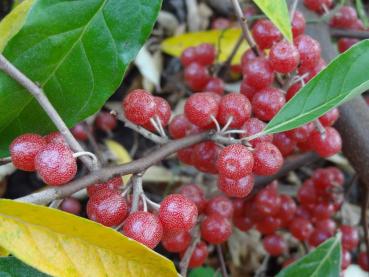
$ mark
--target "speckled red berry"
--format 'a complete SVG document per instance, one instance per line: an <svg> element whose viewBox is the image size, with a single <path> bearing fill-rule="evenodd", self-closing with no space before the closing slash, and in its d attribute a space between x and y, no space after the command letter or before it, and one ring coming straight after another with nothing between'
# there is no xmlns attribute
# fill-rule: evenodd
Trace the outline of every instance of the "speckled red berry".
<svg viewBox="0 0 369 277"><path fill-rule="evenodd" d="M201 266L206 260L208 256L208 251L206 243L200 241L196 246L193 252L189 262L189 268L195 268ZM183 251L180 255L181 259L182 257L183 259L184 253Z"/></svg>
<svg viewBox="0 0 369 277"><path fill-rule="evenodd" d="M256 196L253 203L255 204L255 209L257 210L260 215L267 216L279 214L278 213L281 206L281 199L280 197L274 189L271 189L268 187L260 191Z"/></svg>
<svg viewBox="0 0 369 277"><path fill-rule="evenodd" d="M212 65L216 57L216 51L214 46L208 43L204 43L195 47L196 58L196 62L197 62L205 66Z"/></svg>
<svg viewBox="0 0 369 277"><path fill-rule="evenodd" d="M311 234L309 237L308 242L309 245L315 247L319 246L322 243L331 237L330 233L328 231L317 229L315 229Z"/></svg>
<svg viewBox="0 0 369 277"><path fill-rule="evenodd" d="M269 55L269 59L271 67L276 71L282 73L289 73L296 69L299 63L300 57L299 53L295 46L287 41L283 40L274 45L271 49Z"/></svg>
<svg viewBox="0 0 369 277"><path fill-rule="evenodd" d="M245 96L251 101L254 95L256 94L257 91L258 90L253 87L249 85L246 83L246 79L243 79L240 86L240 93Z"/></svg>
<svg viewBox="0 0 369 277"><path fill-rule="evenodd" d="M184 71L184 78L186 82L190 89L196 92L204 89L210 79L210 76L206 67L196 62L193 62L186 67Z"/></svg>
<svg viewBox="0 0 369 277"><path fill-rule="evenodd" d="M136 124L141 125L145 124L155 115L156 109L155 98L150 94L144 90L140 89L137 89L132 91L124 98L122 106L125 115L127 119Z"/></svg>
<svg viewBox="0 0 369 277"><path fill-rule="evenodd" d="M289 225L289 230L294 237L301 241L304 241L308 239L312 233L314 229L313 230L313 225L307 219L299 217L297 217L293 219Z"/></svg>
<svg viewBox="0 0 369 277"><path fill-rule="evenodd" d="M273 140L273 144L280 150L281 154L285 157L289 155L293 152L296 147L296 142L289 138L286 134L286 133L283 132L281 133L274 134Z"/></svg>
<svg viewBox="0 0 369 277"><path fill-rule="evenodd" d="M357 228L353 226L347 225L341 225L340 228L339 228L342 234L342 247L350 251L354 250L358 246L359 242L359 233Z"/></svg>
<svg viewBox="0 0 369 277"><path fill-rule="evenodd" d="M256 223L256 228L261 234L265 235L269 235L274 233L282 226L282 222L280 218L272 216L268 216L261 219L261 220Z"/></svg>
<svg viewBox="0 0 369 277"><path fill-rule="evenodd" d="M110 131L114 129L116 127L117 123L117 119L111 114L108 112L102 111L96 116L95 121L95 126L99 129L103 131Z"/></svg>
<svg viewBox="0 0 369 277"><path fill-rule="evenodd" d="M120 176L116 176L103 183L99 183L91 185L87 187L87 192L89 196L91 196L96 193L102 190L108 190L115 191L119 192L123 184L122 178Z"/></svg>
<svg viewBox="0 0 369 277"><path fill-rule="evenodd" d="M277 217L280 219L285 226L294 218L297 207L295 202L292 197L291 197L288 195L280 195L281 203L280 209L279 210L276 216Z"/></svg>
<svg viewBox="0 0 369 277"><path fill-rule="evenodd" d="M304 33L306 24L305 19L302 13L298 11L295 11L292 21L291 20L292 30L293 36L294 38Z"/></svg>
<svg viewBox="0 0 369 277"><path fill-rule="evenodd" d="M218 185L218 189L226 194L227 196L232 197L243 198L249 195L252 190L254 186L254 176L251 174L240 179L236 180L225 177L222 175L219 176Z"/></svg>
<svg viewBox="0 0 369 277"><path fill-rule="evenodd" d="M331 19L329 23L331 27L336 28L349 29L356 24L357 16L356 10L353 7L349 6L341 6L336 12Z"/></svg>
<svg viewBox="0 0 369 277"><path fill-rule="evenodd" d="M212 77L208 82L205 87L204 90L206 91L213 92L219 95L223 95L224 93L224 84L223 80L217 77Z"/></svg>
<svg viewBox="0 0 369 277"><path fill-rule="evenodd" d="M271 87L267 87L257 92L254 96L252 100L252 108L255 116L261 120L268 121L272 119L279 111L283 107L285 103L285 97L283 91L279 89Z"/></svg>
<svg viewBox="0 0 369 277"><path fill-rule="evenodd" d="M269 235L264 238L263 240L263 244L264 248L269 255L274 256L279 256L283 254L287 249L287 246L285 242L282 237L276 234L272 234L274 235Z"/></svg>
<svg viewBox="0 0 369 277"><path fill-rule="evenodd" d="M213 215L208 216L202 221L200 227L202 240L203 239L206 241L211 244L219 244L224 242L230 237L232 233L232 229L231 224L228 219L216 214L211 214Z"/></svg>
<svg viewBox="0 0 369 277"><path fill-rule="evenodd" d="M231 200L226 197L222 195L219 195L214 197L209 200L206 209L206 214L208 215L217 214L223 217L231 219L233 215L233 205Z"/></svg>
<svg viewBox="0 0 369 277"><path fill-rule="evenodd" d="M164 233L163 237L161 242L163 246L168 252L172 252L177 253L182 252L186 250L190 244L191 240L191 235L186 231L177 231L179 232L174 232Z"/></svg>
<svg viewBox="0 0 369 277"><path fill-rule="evenodd" d="M326 127L325 129L325 133L321 133L317 130L315 130L311 133L310 138L310 144L314 151L318 153L319 156L324 157L329 157L341 151L342 144L342 140L340 134L332 127Z"/></svg>
<svg viewBox="0 0 369 277"><path fill-rule="evenodd" d="M243 67L244 81L250 86L257 90L270 86L273 83L274 79L274 73L269 63L269 61L264 58L260 57L258 57L250 61Z"/></svg>
<svg viewBox="0 0 369 277"><path fill-rule="evenodd" d="M256 134L262 132L266 125L263 121L262 121L257 118L253 117L251 118L245 122L241 129L242 130L246 132L242 134L241 133L241 137L248 137ZM255 147L258 143L263 142L272 142L273 140L273 135L271 134L267 134L269 135L264 135L249 141L252 146Z"/></svg>
<svg viewBox="0 0 369 277"><path fill-rule="evenodd" d="M336 122L339 117L339 110L336 108L333 109L329 111L325 114L323 116L319 117L319 120L323 126L331 126Z"/></svg>
<svg viewBox="0 0 369 277"><path fill-rule="evenodd" d="M315 12L320 13L324 11L324 6L328 9L332 6L333 2L333 0L304 0L303 2L306 7L311 10Z"/></svg>
<svg viewBox="0 0 369 277"><path fill-rule="evenodd" d="M35 157L39 152L46 144L45 140L41 135L34 134L28 133L30 134L24 134L20 136L13 140L9 148L10 150L10 154L13 165L17 168L26 171L35 171Z"/></svg>
<svg viewBox="0 0 369 277"><path fill-rule="evenodd" d="M295 37L294 43L299 52L301 65L305 68L309 68L311 69L319 63L321 50L319 42L307 35L301 35L296 38Z"/></svg>
<svg viewBox="0 0 369 277"><path fill-rule="evenodd" d="M253 172L257 175L267 176L275 174L279 171L283 164L284 159L280 151L274 144L266 142L261 143L257 144L253 152L254 162Z"/></svg>
<svg viewBox="0 0 369 277"><path fill-rule="evenodd" d="M215 143L212 141L206 141L195 145L192 150L191 163L194 166L200 171L207 173L216 174L218 171L216 166L216 162L220 151L220 147Z"/></svg>
<svg viewBox="0 0 369 277"><path fill-rule="evenodd" d="M224 126L228 121L231 122L229 126L232 128L240 128L245 121L250 118L251 114L251 104L247 97L241 94L237 93L231 93L223 96L220 102L219 106L219 110L217 118L220 124Z"/></svg>
<svg viewBox="0 0 369 277"><path fill-rule="evenodd" d="M154 116L154 117L157 116L163 128L167 126L171 116L171 108L169 104L164 98L160 97L154 97L154 98L156 109ZM157 132L155 128L150 121L145 124L144 125L145 128L153 132Z"/></svg>
<svg viewBox="0 0 369 277"><path fill-rule="evenodd" d="M262 49L267 49L271 48L273 44L277 42L281 39L282 35L272 22L266 19L261 19L257 21L256 21L251 30L254 39L258 46Z"/></svg>
<svg viewBox="0 0 369 277"><path fill-rule="evenodd" d="M190 200L197 206L198 212L199 214L203 212L206 206L207 202L205 198L204 192L202 188L195 184L189 184L181 187L178 191L178 193L183 195Z"/></svg>
<svg viewBox="0 0 369 277"><path fill-rule="evenodd" d="M73 156L73 152L66 146L62 144L48 144L41 149L38 153L35 158L35 167L38 173L44 182L49 185L56 186L62 185L68 182L74 178L76 174L77 170L77 165L76 160Z"/></svg>
<svg viewBox="0 0 369 277"><path fill-rule="evenodd" d="M195 47L187 47L182 53L180 57L180 60L183 66L187 66L193 62L197 61L196 60L196 54Z"/></svg>
<svg viewBox="0 0 369 277"><path fill-rule="evenodd" d="M53 132L45 136L44 138L47 144L54 143L59 144L63 144L68 146L68 144L65 139L61 133L56 131L57 132Z"/></svg>

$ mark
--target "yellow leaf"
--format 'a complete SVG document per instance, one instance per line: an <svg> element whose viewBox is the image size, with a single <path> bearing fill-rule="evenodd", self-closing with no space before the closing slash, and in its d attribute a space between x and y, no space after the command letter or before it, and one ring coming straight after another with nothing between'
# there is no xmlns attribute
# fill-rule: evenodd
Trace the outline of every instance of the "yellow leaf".
<svg viewBox="0 0 369 277"><path fill-rule="evenodd" d="M112 229L83 218L58 210L36 205L1 199L0 204L0 246L8 251L17 258L41 271L54 276L68 277L75 276L177 276L175 268L171 261L139 243L126 237Z"/></svg>
<svg viewBox="0 0 369 277"><path fill-rule="evenodd" d="M0 257L8 256L9 254L10 253L6 250L0 247Z"/></svg>
<svg viewBox="0 0 369 277"><path fill-rule="evenodd" d="M114 156L117 163L118 164L122 164L127 163L132 161L132 160L128 152L122 145L117 142L113 140L106 140L105 143L107 147L112 154ZM124 183L126 184L131 176L132 175L124 175L126 176L122 176Z"/></svg>
<svg viewBox="0 0 369 277"><path fill-rule="evenodd" d="M175 57L179 57L183 51L187 48L191 46L196 46L202 43L209 43L215 46L218 53L220 49L219 61L224 62L228 58L237 42L241 34L241 30L236 28L224 30L212 30L201 32L187 33L177 36L169 38L163 41L161 45L161 49L166 53ZM232 61L232 65L240 64L241 59L242 55L249 47L245 40L243 42Z"/></svg>
<svg viewBox="0 0 369 277"><path fill-rule="evenodd" d="M14 8L12 12L3 19L0 24L0 52L2 52L9 41L13 37L18 33L24 24L28 14L34 1L35 0L26 0L21 3Z"/></svg>

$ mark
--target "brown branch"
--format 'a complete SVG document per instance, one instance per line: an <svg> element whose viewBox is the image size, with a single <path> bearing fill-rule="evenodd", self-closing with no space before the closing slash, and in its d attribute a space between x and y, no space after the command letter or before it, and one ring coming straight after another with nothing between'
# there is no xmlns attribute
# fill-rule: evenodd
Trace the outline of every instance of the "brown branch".
<svg viewBox="0 0 369 277"><path fill-rule="evenodd" d="M19 70L10 62L2 55L0 55L0 69L2 70L21 85L29 91L31 95L35 98L63 136L74 152L84 152L84 150L78 142L74 137L68 128L63 120L53 106L42 89L38 86L24 74ZM93 164L91 159L86 156L82 156L81 159L84 164L91 170L95 170L98 165Z"/></svg>
<svg viewBox="0 0 369 277"><path fill-rule="evenodd" d="M219 66L217 70L214 73L215 76L219 76L217 75L223 76L223 75L229 68L235 56L239 49L242 44L243 40L243 35L241 35L234 46L230 54L227 58L225 62Z"/></svg>
<svg viewBox="0 0 369 277"><path fill-rule="evenodd" d="M221 245L217 244L219 245L216 245L216 248L219 261L221 265L221 269L222 275L224 277L228 277L228 275L225 262L222 249Z"/></svg>
<svg viewBox="0 0 369 277"><path fill-rule="evenodd" d="M132 201L131 212L134 212L138 210L139 205L139 201L140 197L143 193L142 182L142 172L141 172L137 174L136 174L131 177L132 186L133 188Z"/></svg>
<svg viewBox="0 0 369 277"><path fill-rule="evenodd" d="M251 35L250 36L250 31L248 25L247 19L244 15L239 2L238 0L231 0L232 4L239 22L245 39L256 56L259 56L260 54L258 49Z"/></svg>
<svg viewBox="0 0 369 277"><path fill-rule="evenodd" d="M336 29L330 29L330 32L331 36L339 38L343 38L341 37L348 38L365 39L369 38L369 32L367 31L356 31L352 30Z"/></svg>
<svg viewBox="0 0 369 277"><path fill-rule="evenodd" d="M60 199L70 195L92 184L99 182L104 182L113 177L113 176L133 174L141 172L172 154L183 148L185 148L205 140L211 139L212 133L210 132L206 132L186 137L182 139L172 141L164 145L147 156L129 163L107 167L94 171L87 175L60 187L51 187L39 192L34 193L17 199L19 201L26 202L30 202L38 204L46 204L56 199Z"/></svg>

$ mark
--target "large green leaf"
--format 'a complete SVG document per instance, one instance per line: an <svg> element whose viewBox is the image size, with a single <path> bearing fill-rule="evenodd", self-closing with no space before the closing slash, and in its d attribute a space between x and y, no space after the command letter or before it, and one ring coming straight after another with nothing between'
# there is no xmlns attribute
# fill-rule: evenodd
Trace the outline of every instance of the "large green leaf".
<svg viewBox="0 0 369 277"><path fill-rule="evenodd" d="M22 277L26 276L33 277L45 277L49 276L25 264L16 258L14 257L2 257L4 258L0 258L0 277Z"/></svg>
<svg viewBox="0 0 369 277"><path fill-rule="evenodd" d="M293 277L298 276L321 277L321 276L328 277L336 277L340 275L341 263L341 236L337 234L337 236L326 241L313 251L288 267L281 271L276 277Z"/></svg>
<svg viewBox="0 0 369 277"><path fill-rule="evenodd" d="M41 85L46 92L50 100L67 124L71 126L99 110L120 84L127 66L134 58L151 31L161 5L161 0L81 0L77 1L57 0L35 0L27 15L22 28L8 43L4 51L4 55L31 79ZM18 135L25 132L34 132L43 134L54 130L54 126L31 95L5 74L0 72L0 156L6 155L9 142Z"/></svg>
<svg viewBox="0 0 369 277"><path fill-rule="evenodd" d="M269 123L265 128L264 133L275 133L284 131L298 127L317 118L337 106L345 102L369 89L369 77L368 73L369 63L369 40L364 40L336 58L323 70L300 90L279 112Z"/></svg>
<svg viewBox="0 0 369 277"><path fill-rule="evenodd" d="M292 33L289 14L287 4L285 0L254 0L255 4L261 9L268 18L272 21L285 37L287 40L292 41Z"/></svg>

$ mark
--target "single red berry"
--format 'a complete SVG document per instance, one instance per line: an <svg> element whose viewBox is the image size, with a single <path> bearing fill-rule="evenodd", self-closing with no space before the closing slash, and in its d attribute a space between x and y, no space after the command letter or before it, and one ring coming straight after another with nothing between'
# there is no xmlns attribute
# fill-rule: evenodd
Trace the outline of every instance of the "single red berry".
<svg viewBox="0 0 369 277"><path fill-rule="evenodd" d="M200 226L201 232L201 237L206 241L211 244L220 244L226 241L231 236L232 232L232 228L231 224L228 219L216 214L211 214L213 215L208 216L202 221Z"/></svg>
<svg viewBox="0 0 369 277"><path fill-rule="evenodd" d="M233 215L233 205L231 200L226 197L222 195L219 195L214 197L209 200L206 209L206 214L208 215L217 214L223 217L231 219Z"/></svg>
<svg viewBox="0 0 369 277"><path fill-rule="evenodd" d="M73 152L66 146L62 144L54 144L50 143L43 147L38 153L35 158L35 167L38 173L44 182L49 185L56 186L62 185L68 182L74 178L76 174L77 170L77 165L76 160L73 156Z"/></svg>
<svg viewBox="0 0 369 277"><path fill-rule="evenodd" d="M290 86L288 90L287 89L286 97L286 101L288 101L294 96L298 93L302 86L301 82L297 82Z"/></svg>
<svg viewBox="0 0 369 277"><path fill-rule="evenodd" d="M296 142L302 142L307 141L311 133L314 129L314 124L312 123L307 123L297 128L287 131L286 134L289 138Z"/></svg>
<svg viewBox="0 0 369 277"><path fill-rule="evenodd" d="M210 78L210 76L206 67L196 62L193 62L186 67L184 71L184 78L188 86L194 91L200 91L204 89L208 82Z"/></svg>
<svg viewBox="0 0 369 277"><path fill-rule="evenodd" d="M335 211L334 206L332 203L328 203L322 202L317 204L316 204L314 208L313 213L314 218L318 220L327 219L331 217L333 215Z"/></svg>
<svg viewBox="0 0 369 277"><path fill-rule="evenodd" d="M244 68L249 62L257 57L254 51L252 51L254 50L250 48L244 52L241 58L241 68Z"/></svg>
<svg viewBox="0 0 369 277"><path fill-rule="evenodd" d="M237 216L233 218L233 224L240 230L244 232L246 232L251 229L254 225L254 224L250 217L242 215L241 216Z"/></svg>
<svg viewBox="0 0 369 277"><path fill-rule="evenodd" d="M146 91L141 89L137 89L130 92L124 99L122 104L124 113L127 119L135 124L139 125L143 125L150 121L150 118L154 116L156 111L156 107L155 98L150 94Z"/></svg>
<svg viewBox="0 0 369 277"><path fill-rule="evenodd" d="M265 188L258 193L254 199L255 207L259 214L266 216L272 216L278 214L279 210L281 206L281 199L279 195L278 195L276 191L266 188Z"/></svg>
<svg viewBox="0 0 369 277"><path fill-rule="evenodd" d="M165 231L173 231L184 230L189 231L196 223L198 213L196 205L192 201L188 199L184 196L180 194L171 194L164 198L164 199L161 203L159 211L158 216L162 224Z"/></svg>
<svg viewBox="0 0 369 277"><path fill-rule="evenodd" d="M88 138L88 134L87 129L85 125L86 124L80 123L71 129L71 131L74 137L78 140L82 141L86 141Z"/></svg>
<svg viewBox="0 0 369 277"><path fill-rule="evenodd" d="M287 134L283 132L281 133L274 134L273 139L273 144L280 150L281 154L285 157L293 153L293 152L296 147L296 142L294 141L286 135Z"/></svg>
<svg viewBox="0 0 369 277"><path fill-rule="evenodd" d="M113 226L118 225L124 220L127 215L128 209L126 200L117 192L107 190L103 190L96 193L89 198L86 208L88 218L109 227Z"/></svg>
<svg viewBox="0 0 369 277"><path fill-rule="evenodd" d="M242 134L241 133L241 137L248 137L262 132L266 125L263 121L259 120L258 118L252 117L245 122L241 129L242 130L246 132ZM271 134L267 134L269 135L264 135L249 141L252 146L255 147L258 143L265 142L272 142L273 140L273 135Z"/></svg>
<svg viewBox="0 0 369 277"><path fill-rule="evenodd" d="M331 237L330 233L329 232L325 230L315 229L311 234L309 237L308 242L309 245L315 247L316 247Z"/></svg>
<svg viewBox="0 0 369 277"><path fill-rule="evenodd" d="M342 234L342 247L350 251L356 249L359 243L359 235L358 230L356 227L347 225L341 225L340 228L339 228Z"/></svg>
<svg viewBox="0 0 369 277"><path fill-rule="evenodd" d="M180 60L183 66L187 66L196 61L196 54L195 47L187 47L182 53L180 57Z"/></svg>
<svg viewBox="0 0 369 277"><path fill-rule="evenodd" d="M306 206L311 204L315 204L315 203L317 200L317 193L315 189L314 183L310 180L311 181L305 181L302 186L298 189L297 196L297 198L301 204L302 205Z"/></svg>
<svg viewBox="0 0 369 277"><path fill-rule="evenodd" d="M333 109L329 111L319 118L319 120L323 126L331 126L336 122L339 117L339 110L336 108Z"/></svg>
<svg viewBox="0 0 369 277"><path fill-rule="evenodd" d="M299 217L295 217L291 222L289 225L289 230L294 237L301 241L304 241L308 239L312 233L314 229L313 230L313 225L307 219Z"/></svg>
<svg viewBox="0 0 369 277"><path fill-rule="evenodd" d="M77 215L79 215L82 209L80 201L78 199L71 197L67 197L65 198L64 198L59 208L64 211L70 213Z"/></svg>
<svg viewBox="0 0 369 277"><path fill-rule="evenodd" d="M240 128L245 121L250 118L251 114L251 104L247 97L239 93L231 93L222 97L219 106L219 110L217 118L220 124L224 126L230 121L230 128Z"/></svg>
<svg viewBox="0 0 369 277"><path fill-rule="evenodd" d="M206 91L213 92L217 94L222 95L224 94L224 84L223 80L217 77L212 77L208 82L205 87L204 90Z"/></svg>
<svg viewBox="0 0 369 277"><path fill-rule="evenodd" d="M345 52L347 50L353 46L355 44L359 42L359 40L354 38L340 38L337 42L338 51L341 53Z"/></svg>
<svg viewBox="0 0 369 277"><path fill-rule="evenodd" d="M17 168L26 171L35 171L35 157L46 144L45 140L42 136L35 134L27 133L29 134L24 134L19 136L13 140L9 148L10 150L10 154L13 165Z"/></svg>
<svg viewBox="0 0 369 277"><path fill-rule="evenodd" d="M220 17L216 17L211 23L211 29L215 29L222 30L229 28L231 26L231 22L228 18Z"/></svg>
<svg viewBox="0 0 369 277"><path fill-rule="evenodd" d="M251 101L254 95L256 94L257 90L246 83L246 79L243 79L240 86L240 93L245 96Z"/></svg>
<svg viewBox="0 0 369 277"><path fill-rule="evenodd" d="M184 109L185 115L190 122L202 128L208 127L212 125L213 121L212 122L212 117L216 118L218 111L218 104L215 98L210 95L206 93L197 93L190 96L186 101Z"/></svg>
<svg viewBox="0 0 369 277"><path fill-rule="evenodd" d="M156 247L159 243L162 238L163 234L163 229L161 224L157 216L148 212L141 211L137 211L130 214L125 221L122 229L122 233L126 236L135 240L139 242L152 249Z"/></svg>
<svg viewBox="0 0 369 277"><path fill-rule="evenodd" d="M256 145L256 146L253 152L254 161L254 165L253 170L256 175L269 176L275 174L279 171L283 164L283 156L279 150L273 143L264 142Z"/></svg>
<svg viewBox="0 0 369 277"><path fill-rule="evenodd" d="M268 121L272 119L280 110L285 104L285 99L283 91L279 89L271 87L267 87L257 92L254 96L252 100L252 108L255 116L261 120Z"/></svg>
<svg viewBox="0 0 369 277"><path fill-rule="evenodd" d="M368 271L369 271L369 256L368 258L367 252L363 252L365 251L361 252L360 252L358 256L358 260L357 261L359 265L363 270Z"/></svg>
<svg viewBox="0 0 369 277"><path fill-rule="evenodd" d="M269 59L271 67L276 71L282 73L289 73L296 69L299 63L300 57L299 52L296 47L292 44L285 40L283 40L275 44L274 44L270 51L269 55Z"/></svg>
<svg viewBox="0 0 369 277"><path fill-rule="evenodd" d="M341 269L344 270L351 264L351 253L345 249L342 249L342 254L341 265Z"/></svg>
<svg viewBox="0 0 369 277"><path fill-rule="evenodd" d="M287 246L285 242L282 237L276 234L266 236L263 240L263 244L264 248L269 255L274 256L279 256L283 254L287 249Z"/></svg>
<svg viewBox="0 0 369 277"><path fill-rule="evenodd" d="M345 29L349 29L356 24L357 16L356 10L353 7L349 6L341 6L331 19L330 24L330 26L334 28Z"/></svg>
<svg viewBox="0 0 369 277"><path fill-rule="evenodd" d="M344 182L344 176L343 174L338 168L334 167L329 167L325 168L321 168L314 171L313 178L314 184L317 190L321 191L325 191L329 190L332 186L342 186Z"/></svg>
<svg viewBox="0 0 369 277"><path fill-rule="evenodd" d="M281 205L276 217L280 219L282 224L286 226L287 224L288 223L294 218L297 207L295 202L292 197L291 197L288 195L280 195L281 203Z"/></svg>
<svg viewBox="0 0 369 277"><path fill-rule="evenodd" d="M196 62L200 63L202 65L207 66L213 64L214 60L215 62L216 52L214 46L208 43L204 43L195 47L196 58Z"/></svg>
<svg viewBox="0 0 369 277"><path fill-rule="evenodd" d="M169 104L164 98L160 97L154 97L154 99L156 107L156 111L154 117L157 117L161 123L162 127L166 127L168 124L169 120L171 116L171 108ZM157 131L150 121L145 124L144 123L144 127L152 132L156 132Z"/></svg>
<svg viewBox="0 0 369 277"><path fill-rule="evenodd" d="M292 29L293 37L295 38L298 36L303 34L304 33L306 24L305 19L303 15L300 11L295 11L294 14L291 24L292 25Z"/></svg>
<svg viewBox="0 0 369 277"><path fill-rule="evenodd" d="M220 150L220 148L217 144L212 141L206 141L195 145L192 150L191 163L193 165L200 171L207 173L211 173L214 174L218 173L216 162L217 161Z"/></svg>
<svg viewBox="0 0 369 277"><path fill-rule="evenodd" d="M272 216L267 216L260 221L256 223L256 228L261 234L266 235L270 235L274 233L282 226L282 222L280 218Z"/></svg>
<svg viewBox="0 0 369 277"><path fill-rule="evenodd" d="M208 251L207 246L204 242L200 241L196 246L193 252L189 262L189 268L193 268L201 266L206 260L208 256ZM180 255L181 259L182 257L183 259L184 253L183 251Z"/></svg>
<svg viewBox="0 0 369 277"><path fill-rule="evenodd" d="M258 46L262 49L268 49L272 47L272 45L280 40L282 36L278 29L275 26L270 20L265 19L261 19L261 20L256 21L251 30L254 39Z"/></svg>
<svg viewBox="0 0 369 277"><path fill-rule="evenodd" d="M296 217L305 218L303 219L311 220L311 216L312 217L310 212L306 206L298 206L295 214Z"/></svg>
<svg viewBox="0 0 369 277"><path fill-rule="evenodd" d="M197 206L198 212L199 214L203 212L206 206L207 202L205 198L204 191L198 185L194 184L189 184L181 187L178 191L178 193L183 195L188 199L192 201Z"/></svg>
<svg viewBox="0 0 369 277"><path fill-rule="evenodd" d="M332 6L333 2L333 0L304 0L304 5L309 9L315 12L320 13L324 11L324 5L326 8L330 8Z"/></svg>
<svg viewBox="0 0 369 277"><path fill-rule="evenodd" d="M300 55L300 59L301 65L302 67L311 69L315 67L318 63L320 59L320 54L321 50L319 42L307 35L301 35L294 39L294 43L298 50Z"/></svg>
<svg viewBox="0 0 369 277"><path fill-rule="evenodd" d="M90 197L94 194L102 190L109 190L119 192L123 184L122 178L119 176L109 179L107 182L102 183L98 183L91 185L87 187L87 193Z"/></svg>
<svg viewBox="0 0 369 277"><path fill-rule="evenodd" d="M185 251L189 246L191 242L191 235L186 231L181 231L177 232L174 232L164 233L163 237L161 242L163 246L168 252L172 252L177 253Z"/></svg>
<svg viewBox="0 0 369 277"><path fill-rule="evenodd" d="M96 127L103 131L110 131L116 127L117 123L117 119L111 114L108 112L102 111L96 116L95 121L95 123Z"/></svg>
<svg viewBox="0 0 369 277"><path fill-rule="evenodd" d="M67 146L69 146L65 139L61 133L56 131L57 132L53 132L45 136L44 138L47 144L53 143L58 144L63 144Z"/></svg>
<svg viewBox="0 0 369 277"><path fill-rule="evenodd" d="M218 185L218 189L223 192L229 197L232 197L243 198L249 195L252 190L254 186L254 176L251 174L240 179L236 180L225 177L222 175L219 176Z"/></svg>
<svg viewBox="0 0 369 277"><path fill-rule="evenodd" d="M179 115L174 116L169 125L168 131L169 130L171 137L176 139L185 137L186 136L198 133L202 132L201 131L201 129L197 126L191 123L183 114L179 114Z"/></svg>
<svg viewBox="0 0 369 277"><path fill-rule="evenodd" d="M311 133L310 138L310 142L311 146L318 155L322 157L329 157L341 151L342 144L342 140L340 134L332 127L326 127L325 129L325 133L321 133L317 130L315 130Z"/></svg>
<svg viewBox="0 0 369 277"><path fill-rule="evenodd" d="M315 228L318 229L327 231L332 235L334 235L336 231L337 226L334 220L327 218L329 219L324 219L316 221L315 224Z"/></svg>
<svg viewBox="0 0 369 277"><path fill-rule="evenodd" d="M256 223L260 221L265 217L269 215L265 213L257 203L256 201L246 201L244 207L244 214L242 215L249 217L253 223Z"/></svg>
<svg viewBox="0 0 369 277"><path fill-rule="evenodd" d="M243 67L244 81L250 86L257 90L270 86L273 83L274 79L274 73L269 63L269 61L264 58L260 57L258 57L250 61Z"/></svg>
<svg viewBox="0 0 369 277"><path fill-rule="evenodd" d="M236 198L232 199L233 208L234 212L233 211L233 216L236 217L244 215L244 209L245 203L244 199L240 198Z"/></svg>
<svg viewBox="0 0 369 277"><path fill-rule="evenodd" d="M188 148L184 148L178 151L177 152L177 156L179 160L180 161L185 164L190 165L192 165L192 161L193 147L186 147Z"/></svg>
<svg viewBox="0 0 369 277"><path fill-rule="evenodd" d="M320 58L318 62L312 67L310 67L306 64L301 64L298 70L298 74L301 76L303 76L303 80L306 84L307 83L320 72L326 67L326 63L324 59Z"/></svg>

